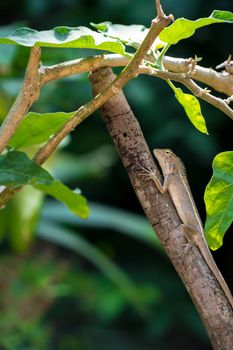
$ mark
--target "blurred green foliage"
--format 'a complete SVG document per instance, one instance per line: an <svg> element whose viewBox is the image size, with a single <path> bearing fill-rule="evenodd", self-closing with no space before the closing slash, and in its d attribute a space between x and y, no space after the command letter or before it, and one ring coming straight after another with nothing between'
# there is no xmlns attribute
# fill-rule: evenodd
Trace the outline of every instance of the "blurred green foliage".
<svg viewBox="0 0 233 350"><path fill-rule="evenodd" d="M85 222L69 214L67 210L53 201L47 201L42 211L40 222L35 233L38 212L27 210L25 215L19 209L23 206L32 207L33 193L18 194L0 214L1 259L0 278L0 349L34 350L53 349L97 350L105 348L113 350L187 349L210 349L202 324L181 282L162 251L142 213L124 170L99 114L95 113L74 131L64 151L58 152L47 166L55 176L73 188L78 186L89 200L99 202L91 205L91 217ZM201 103L203 114L206 118L209 136L200 133L192 126L165 82L141 76L128 84L124 91L133 110L138 118L150 147L170 147L184 160L197 203L204 215L203 192L211 174L211 165L214 155L231 147L231 120L207 104ZM58 25L77 26L109 20L114 23L150 25L154 1L142 2L138 0L18 0L1 2L0 34L10 32L15 28L24 25L40 30L49 29ZM40 98L33 106L32 110L38 113L62 111L71 112L91 98L92 94L86 73L51 83L43 88ZM224 24L199 30L195 36L176 46L169 53L177 57L187 57L196 55L203 58L202 65L213 67L227 58L231 47L229 41L229 26ZM28 49L20 47L0 46L0 120L5 117L19 90L29 53ZM202 0L176 2L169 0L164 2L165 12L192 19L209 15L214 9L233 10L231 0L216 1ZM92 50L60 49L44 48L42 52L42 64L51 64L95 54ZM110 278L104 270L111 261L139 293L136 308L120 285L117 273ZM218 254L221 269L227 280L232 280L230 245L226 243ZM106 262L101 270L89 249L94 249L106 258ZM85 241L82 254L80 244L75 245L79 238ZM39 209L42 205L43 200L41 196L36 202ZM73 243L69 246L66 240L58 242L64 236ZM19 257L14 252L30 251ZM144 309L144 314L138 313L138 305Z"/></svg>

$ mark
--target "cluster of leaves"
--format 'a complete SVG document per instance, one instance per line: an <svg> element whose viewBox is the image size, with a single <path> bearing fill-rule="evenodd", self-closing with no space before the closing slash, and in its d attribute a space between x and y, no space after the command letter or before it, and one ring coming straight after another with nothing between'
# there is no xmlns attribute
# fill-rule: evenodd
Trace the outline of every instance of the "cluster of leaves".
<svg viewBox="0 0 233 350"><path fill-rule="evenodd" d="M72 191L60 182L52 177L46 170L42 168L17 149L30 145L40 144L47 141L74 113L48 113L41 115L33 113L28 114L9 143L10 152L0 156L0 185L16 188L23 185L30 185L64 202L71 211L83 218L88 217L89 210L85 198L79 193ZM114 25L108 22L98 24L92 24L99 32L83 27L72 28L63 26L41 32L28 28L17 28L13 33L0 38L0 44L14 44L31 47L33 46L69 48L81 48L103 50L127 56L127 46L138 47L149 29L139 25L130 26ZM232 201L232 168L226 169L218 163L218 171L214 173L213 178L206 190L205 196L208 216L206 225L208 242L214 250L221 245L223 234L232 221L231 213ZM161 58L171 45L176 44L180 41L189 37L194 34L196 29L210 24L226 22L233 23L233 13L224 11L215 11L208 17L192 21L182 18L178 19L170 26L162 31L159 37L159 41L152 48L152 52L162 47L157 64L158 68L162 69ZM183 107L190 120L200 132L208 133L198 100L192 95L185 93L170 82L176 98ZM229 163L232 159L232 151L218 155L222 163L226 158ZM209 210L210 204L215 199L215 211ZM227 204L222 209L222 201L226 203L227 197ZM223 191L226 185L230 180L230 185ZM218 223L224 221L224 226Z"/></svg>

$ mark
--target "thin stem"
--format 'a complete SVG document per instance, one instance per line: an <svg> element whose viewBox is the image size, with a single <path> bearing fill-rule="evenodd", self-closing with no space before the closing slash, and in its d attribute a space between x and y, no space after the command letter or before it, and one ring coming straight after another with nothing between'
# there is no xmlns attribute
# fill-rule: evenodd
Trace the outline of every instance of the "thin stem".
<svg viewBox="0 0 233 350"><path fill-rule="evenodd" d="M157 58L156 63L159 69L164 70L163 60L164 56L168 50L170 48L171 44L167 44L167 46L166 44L159 55L158 60Z"/></svg>
<svg viewBox="0 0 233 350"><path fill-rule="evenodd" d="M160 78L164 80L173 88L174 86L170 80L176 81L179 82L184 85L196 96L204 100L215 107L220 110L228 116L233 120L233 110L231 109L226 101L220 98L214 96L208 92L197 85L191 78L187 77L187 75L183 73L174 73L165 71L161 71L148 67L144 66L140 66L138 72L139 70L139 74L146 74L154 76Z"/></svg>

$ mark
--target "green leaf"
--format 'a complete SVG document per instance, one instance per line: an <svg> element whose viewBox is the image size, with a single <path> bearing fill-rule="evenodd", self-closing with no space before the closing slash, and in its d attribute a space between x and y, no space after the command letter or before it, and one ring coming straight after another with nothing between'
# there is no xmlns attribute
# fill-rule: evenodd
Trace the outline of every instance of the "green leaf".
<svg viewBox="0 0 233 350"><path fill-rule="evenodd" d="M137 48L141 43L143 41L149 30L149 29L142 25L129 25L113 24L110 22L103 22L96 24L97 23L92 23L90 24L100 32L103 32L107 37L118 39L129 46L135 47ZM160 48L164 47L165 43L163 43L158 37L153 45L153 48Z"/></svg>
<svg viewBox="0 0 233 350"><path fill-rule="evenodd" d="M6 186L13 187L13 188L24 185L32 185L36 188L54 197L65 204L74 214L79 216L82 218L87 218L89 214L89 209L86 200L82 195L71 190L59 181L55 179L44 169L28 157L25 153L17 151L12 151L0 156L0 184Z"/></svg>
<svg viewBox="0 0 233 350"><path fill-rule="evenodd" d="M78 193L70 189L59 181L54 179L54 181L50 184L35 184L34 187L52 196L57 199L63 203L68 207L70 211L84 219L88 217L89 213L89 208L86 201L85 197Z"/></svg>
<svg viewBox="0 0 233 350"><path fill-rule="evenodd" d="M22 185L33 184L31 185L38 184L50 185L53 181L53 177L44 169L37 164L37 163L30 159L28 157L25 153L16 151L12 151L0 156L0 184L6 186L13 187L17 187Z"/></svg>
<svg viewBox="0 0 233 350"><path fill-rule="evenodd" d="M218 249L223 243L223 238L226 231L232 223L233 219L233 151L229 151L218 154L214 159L213 164L213 175L209 183L206 188L204 198L206 207L207 217L205 225L205 233L207 241L211 249L214 250Z"/></svg>
<svg viewBox="0 0 233 350"><path fill-rule="evenodd" d="M29 47L35 46L48 47L75 48L84 48L93 49L104 50L121 54L124 54L124 45L116 39L111 38L107 38L104 34L95 32L88 28L84 27L73 27L59 26L61 27L56 27L50 30L40 31L35 30L30 28L24 27L16 29L12 34L5 36L0 37L0 44L16 44Z"/></svg>
<svg viewBox="0 0 233 350"><path fill-rule="evenodd" d="M51 135L53 135L63 125L70 119L71 119L75 112L66 113L62 112L50 113L45 113L43 114L31 112L26 115L26 116L21 123L13 136L9 141L9 145L15 148L23 147L42 143L47 141Z"/></svg>
<svg viewBox="0 0 233 350"><path fill-rule="evenodd" d="M200 132L208 134L208 132L206 126L205 120L202 114L200 104L197 98L194 96L190 94L184 93L183 92L180 88L176 88L170 81L169 84L172 88L175 93L176 98L183 107L187 115L191 122Z"/></svg>
<svg viewBox="0 0 233 350"><path fill-rule="evenodd" d="M233 23L233 12L215 10L209 17L201 18L194 21L183 18L179 18L175 20L173 24L166 28L160 33L159 38L163 41L169 44L177 44L180 40L185 39L193 35L196 29L212 24L225 22L229 23Z"/></svg>
<svg viewBox="0 0 233 350"><path fill-rule="evenodd" d="M233 23L233 13L229 11L214 10L212 14L211 13L210 18L221 20L221 21L229 23Z"/></svg>

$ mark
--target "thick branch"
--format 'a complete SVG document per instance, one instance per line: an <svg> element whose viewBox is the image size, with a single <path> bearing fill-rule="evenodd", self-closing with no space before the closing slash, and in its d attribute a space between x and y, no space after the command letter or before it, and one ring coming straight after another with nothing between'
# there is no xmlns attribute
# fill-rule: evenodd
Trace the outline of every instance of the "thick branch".
<svg viewBox="0 0 233 350"><path fill-rule="evenodd" d="M41 66L39 70L41 77L41 83L42 85L46 84L51 81L59 79L73 75L92 71L105 66L116 67L125 66L129 63L130 59L124 56L116 54L105 54L103 55L99 55L73 60L50 66Z"/></svg>
<svg viewBox="0 0 233 350"><path fill-rule="evenodd" d="M99 55L91 57L83 58L62 63L51 66L43 66L40 68L41 80L41 84L45 84L51 81L70 76L71 75L92 71L104 67L114 67L125 66L129 63L129 58L121 55L113 54L108 54L104 55ZM217 91L222 92L229 96L233 96L233 75L226 72L217 72L210 68L206 68L196 64L192 77L194 80L199 81L213 88ZM176 58L165 56L163 61L165 69L172 73L183 73L187 74L189 72L191 60L187 59Z"/></svg>
<svg viewBox="0 0 233 350"><path fill-rule="evenodd" d="M155 169L156 167L153 161L139 125L130 108L122 92L120 92L101 107L101 111L108 130L114 142L126 169L137 196L149 220L172 262L183 281L195 304L204 323L211 340L214 350L230 350L233 342L233 335L232 331L233 323L233 317L232 310L220 286L210 271L198 249L194 247L182 259L180 252L185 241L183 233L179 228L180 220L168 194L159 194L153 182L143 180L140 174L142 167ZM93 87L95 96L102 89L103 85L108 85L115 77L110 68L104 68L93 73L90 77Z"/></svg>
<svg viewBox="0 0 233 350"><path fill-rule="evenodd" d="M40 58L41 51L39 47L33 47L30 54L29 61L27 67L23 84L14 103L11 108L7 116L4 120L0 128L0 153L4 150L9 140L16 130L20 122L28 111L31 106L33 102L37 100L39 96L40 89L38 69Z"/></svg>

